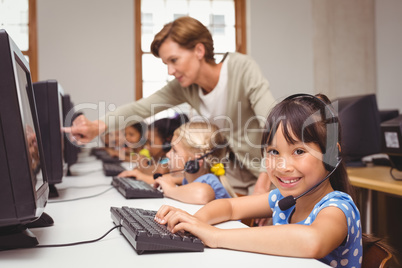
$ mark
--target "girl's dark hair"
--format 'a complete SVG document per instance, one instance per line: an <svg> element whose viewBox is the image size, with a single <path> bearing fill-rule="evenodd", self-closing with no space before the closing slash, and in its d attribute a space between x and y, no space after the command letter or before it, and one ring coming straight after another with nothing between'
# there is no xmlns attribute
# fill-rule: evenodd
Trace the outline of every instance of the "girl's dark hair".
<svg viewBox="0 0 402 268"><path fill-rule="evenodd" d="M189 118L184 114L176 114L174 117L170 118L164 118L156 120L150 124L149 123L148 129L152 130L157 133L159 137L164 141L162 142L170 142L173 136L174 131L183 124L188 122Z"/></svg>
<svg viewBox="0 0 402 268"><path fill-rule="evenodd" d="M139 122L131 125L128 127L131 127L138 131L139 133L144 134L144 132L145 132L147 128L147 124L146 123L142 121L143 122Z"/></svg>
<svg viewBox="0 0 402 268"><path fill-rule="evenodd" d="M341 147L341 129L338 117L329 116L329 119L326 113L327 109L326 105L330 105L329 99L324 94L319 94L315 96L309 95L304 95L286 99L275 106L270 113L267 119L261 143L262 145L262 154L265 147L272 144L273 139L280 124L282 123L283 135L288 143L293 144L298 141L306 143L313 143L318 145L325 160L327 156L336 160L338 152L338 143ZM344 162L342 161L331 176L330 181L332 188L347 193L355 200L355 191L349 180ZM330 133L329 125L337 124L337 133ZM323 164L327 170L331 171L334 165L329 169L324 160ZM336 139L329 142L327 147L327 139Z"/></svg>
<svg viewBox="0 0 402 268"><path fill-rule="evenodd" d="M145 143L147 138L146 135L147 127L147 123L143 121L141 121L128 126L136 130L140 133L141 137L139 143L140 146L143 146Z"/></svg>

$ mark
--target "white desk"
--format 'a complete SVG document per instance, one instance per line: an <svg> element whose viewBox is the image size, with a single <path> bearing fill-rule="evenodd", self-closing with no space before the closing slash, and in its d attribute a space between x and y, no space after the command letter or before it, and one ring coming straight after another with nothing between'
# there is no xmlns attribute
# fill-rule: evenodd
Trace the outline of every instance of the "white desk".
<svg viewBox="0 0 402 268"><path fill-rule="evenodd" d="M329 267L316 260L274 256L221 249L215 249L205 248L205 252L195 253L163 253L138 255L117 229L116 229L103 239L94 243L67 247L51 248L37 248L10 250L0 252L0 267L22 268L33 267L56 267L60 268L67 267L71 268L90 267L112 267L116 266L129 267L189 267L193 268L226 267L250 267L254 265L260 265L272 267ZM40 244L60 244L95 239L101 236L114 226L110 214L110 206L125 206L156 210L163 204L170 204L181 208L191 213L195 213L201 206L185 204L168 198L158 199L149 199L127 200L116 190L112 189L104 194L93 198L63 203L51 203L46 206L46 212L54 219L55 223L52 227L31 229L38 239ZM105 178L101 171L79 177L65 177L62 183L57 185L60 197L54 200L69 199L97 194L110 187L111 178ZM222 228L235 228L248 227L239 222L234 221L217 225Z"/></svg>

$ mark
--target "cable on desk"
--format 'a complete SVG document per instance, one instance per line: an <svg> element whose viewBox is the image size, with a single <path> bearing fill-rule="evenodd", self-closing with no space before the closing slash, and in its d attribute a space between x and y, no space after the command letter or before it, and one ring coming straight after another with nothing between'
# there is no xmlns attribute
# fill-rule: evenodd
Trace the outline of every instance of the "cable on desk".
<svg viewBox="0 0 402 268"><path fill-rule="evenodd" d="M109 230L102 236L99 238L92 240L83 241L70 243L62 244L44 245L37 245L36 247L42 248L49 247L59 247L74 246L78 245L91 243L96 242L102 239L107 236L110 232L117 228L121 228L122 226L123 225L119 225L115 226Z"/></svg>
<svg viewBox="0 0 402 268"><path fill-rule="evenodd" d="M390 173L391 177L395 180L400 181L402 181L402 177L400 178L395 177L393 173L391 172L396 168L392 167L391 166Z"/></svg>
<svg viewBox="0 0 402 268"><path fill-rule="evenodd" d="M109 186L112 184L108 183L109 184L104 183L102 184L93 185L79 186L71 186L64 188L58 189L59 193L60 192L71 189L85 189L99 187Z"/></svg>
<svg viewBox="0 0 402 268"><path fill-rule="evenodd" d="M77 198L62 200L51 200L47 202L49 203L58 203L74 201L85 199L87 199L99 196L107 192L112 189L115 189L115 187L111 186L113 187L111 187L100 193L94 195L81 197Z"/></svg>

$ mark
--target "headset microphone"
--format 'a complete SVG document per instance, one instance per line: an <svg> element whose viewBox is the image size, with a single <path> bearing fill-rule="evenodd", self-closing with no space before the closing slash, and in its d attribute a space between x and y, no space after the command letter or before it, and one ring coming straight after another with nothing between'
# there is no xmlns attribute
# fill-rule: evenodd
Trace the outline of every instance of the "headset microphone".
<svg viewBox="0 0 402 268"><path fill-rule="evenodd" d="M332 170L325 178L315 185L308 190L303 193L295 198L291 195L284 198L279 201L278 204L279 208L283 211L284 211L290 208L296 204L296 200L307 194L316 188L320 185L332 175L337 168L341 162L341 158L339 157L337 162L335 166Z"/></svg>
<svg viewBox="0 0 402 268"><path fill-rule="evenodd" d="M166 174L176 173L179 172L184 171L190 174L194 174L198 172L200 168L199 164L199 160L200 160L213 153L217 148L215 147L210 151L204 154L198 158L194 160L190 160L185 163L184 169L176 170L171 171L163 174L159 173L155 173L153 176L154 179L156 179Z"/></svg>
<svg viewBox="0 0 402 268"><path fill-rule="evenodd" d="M168 172L161 174L163 173L155 173L153 174L153 178L156 179L166 174L169 174L183 171L186 169L182 169L180 170L176 170Z"/></svg>

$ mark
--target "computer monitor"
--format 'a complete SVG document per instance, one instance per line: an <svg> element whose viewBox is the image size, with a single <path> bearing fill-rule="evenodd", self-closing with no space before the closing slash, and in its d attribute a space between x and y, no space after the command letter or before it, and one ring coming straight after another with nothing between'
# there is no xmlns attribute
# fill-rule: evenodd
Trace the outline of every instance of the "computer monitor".
<svg viewBox="0 0 402 268"><path fill-rule="evenodd" d="M49 190L39 126L37 117L29 66L24 56L5 30L0 30L0 249L5 249L34 246L39 243L36 238L25 226L39 218L43 212L48 199Z"/></svg>
<svg viewBox="0 0 402 268"><path fill-rule="evenodd" d="M380 153L381 149L380 122L380 117L375 94L366 94L368 95L363 95L339 98L333 102L338 105L338 116L340 120L342 132L342 144L341 153L347 165L351 166L356 165L363 165L362 158L369 155Z"/></svg>
<svg viewBox="0 0 402 268"><path fill-rule="evenodd" d="M400 115L393 119L386 121L381 124L381 128L382 152L388 155L391 163L393 167L402 172L402 115Z"/></svg>
<svg viewBox="0 0 402 268"><path fill-rule="evenodd" d="M64 158L68 166L68 175L70 175L69 168L72 165L76 163L78 159L78 155L80 151L80 147L70 140L69 136L68 135L70 134L65 133L64 144ZM63 99L62 97L63 111L63 123L64 127L70 127L75 118L81 113L75 113L74 105L69 94L64 94Z"/></svg>
<svg viewBox="0 0 402 268"><path fill-rule="evenodd" d="M63 114L62 99L64 94L61 85L55 80L47 80L33 83L33 87L41 135L45 157L48 177L48 182L50 190L49 197L57 197L58 193L55 184L61 183L63 178L67 173L67 164L64 159L64 132L62 131L63 123Z"/></svg>

